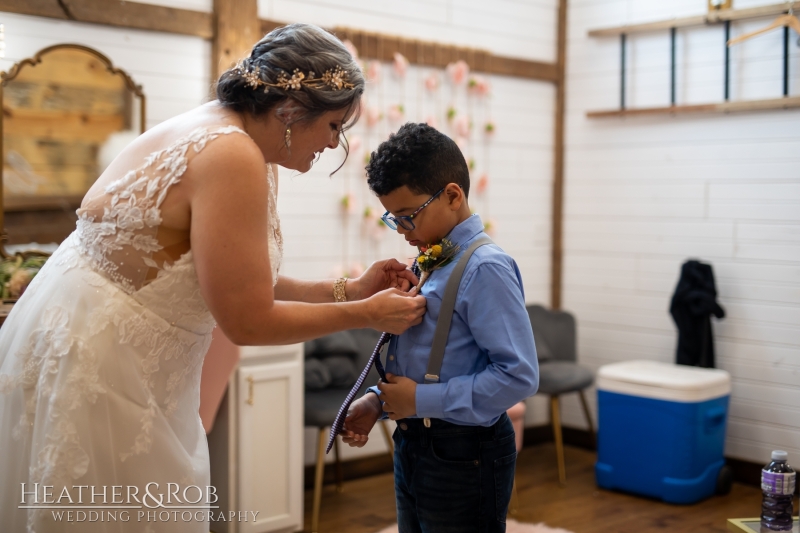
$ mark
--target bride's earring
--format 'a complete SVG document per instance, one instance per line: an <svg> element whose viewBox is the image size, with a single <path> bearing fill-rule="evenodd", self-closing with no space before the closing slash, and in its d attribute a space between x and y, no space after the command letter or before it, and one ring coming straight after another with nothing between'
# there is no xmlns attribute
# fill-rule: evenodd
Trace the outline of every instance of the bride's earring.
<svg viewBox="0 0 800 533"><path fill-rule="evenodd" d="M285 134L285 143L287 147L291 147L291 128L287 127Z"/></svg>

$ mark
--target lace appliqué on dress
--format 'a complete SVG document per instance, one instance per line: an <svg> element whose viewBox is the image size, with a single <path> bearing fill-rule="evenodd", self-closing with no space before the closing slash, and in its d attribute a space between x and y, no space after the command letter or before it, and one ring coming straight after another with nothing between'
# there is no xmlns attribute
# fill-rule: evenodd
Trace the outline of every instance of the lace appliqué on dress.
<svg viewBox="0 0 800 533"><path fill-rule="evenodd" d="M105 306L94 309L88 320L90 327L89 334L93 337L109 327L114 328L119 342L137 347L141 355L139 371L143 389L147 394L147 406L140 418L141 429L130 449L118 455L123 462L131 456L149 452L152 442L151 434L154 420L160 410L167 417L172 416L182 399L188 381L199 382L203 358L208 349L211 339L210 332L201 336L173 326L154 313L144 309L138 313L131 313L130 305L118 299L108 299Z"/></svg>
<svg viewBox="0 0 800 533"><path fill-rule="evenodd" d="M151 153L139 169L130 171L122 178L108 185L104 191L112 197L103 207L103 215L99 221L97 214L89 214L90 210L99 211L99 206L94 209L90 207L78 216L77 227L79 247L95 266L130 295L141 287L149 268L163 268L152 259L152 254L163 249L156 237L158 227L161 223L161 206L171 186L177 184L188 167L190 146L196 154L217 136L237 132L247 134L236 126L226 126L210 130L200 127L167 148Z"/></svg>
<svg viewBox="0 0 800 533"><path fill-rule="evenodd" d="M269 241L269 254L272 274L273 286L277 283L281 263L283 254L283 241L277 205L277 201L275 177L270 164L267 164L267 174L269 186L269 194L268 203L270 231L268 239Z"/></svg>
<svg viewBox="0 0 800 533"><path fill-rule="evenodd" d="M35 330L17 356L22 368L20 373L14 376L0 375L0 394L8 394L13 388L21 387L25 394L25 407L12 433L15 439L22 439L32 428L39 400L46 399L50 408L48 414L53 430L45 436L46 442L41 448L30 472L32 482L51 485L80 478L88 468L88 456L82 446L76 429L70 418L69 413L81 407L84 402L94 403L99 395L107 392L98 379L98 358L88 343L71 332L69 325L69 316L66 310L56 305L44 310L39 328ZM61 366L61 359L69 355L75 357L78 363L71 366L66 377L61 384L56 385Z"/></svg>

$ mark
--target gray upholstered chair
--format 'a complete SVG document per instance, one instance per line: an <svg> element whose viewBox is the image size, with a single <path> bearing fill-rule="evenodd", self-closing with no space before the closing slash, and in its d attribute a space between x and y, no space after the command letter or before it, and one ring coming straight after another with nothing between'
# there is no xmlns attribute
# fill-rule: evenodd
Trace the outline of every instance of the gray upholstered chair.
<svg viewBox="0 0 800 533"><path fill-rule="evenodd" d="M550 395L550 414L557 454L559 480L561 484L565 484L564 452L561 426L559 397L564 394L578 392L592 439L595 439L594 428L583 390L593 384L594 378L591 370L576 364L576 324L574 316L564 311L551 311L539 305L528 305L527 309L534 334L539 362L540 374L539 393Z"/></svg>
<svg viewBox="0 0 800 533"><path fill-rule="evenodd" d="M354 377L348 386L305 391L305 407L304 412L305 426L317 428L318 435L311 532L318 533L319 518L325 461L325 450L331 426L355 379ZM366 364L381 334L371 329L359 329L334 334L306 343L306 350L318 349L320 343L341 344L354 343L357 354L354 363L356 378ZM337 490L342 491L342 470L339 452L339 441L337 437L334 447L335 466ZM362 396L367 387L377 384L379 377L373 366L357 397ZM385 422L379 422L389 448L389 456L393 457L393 443Z"/></svg>

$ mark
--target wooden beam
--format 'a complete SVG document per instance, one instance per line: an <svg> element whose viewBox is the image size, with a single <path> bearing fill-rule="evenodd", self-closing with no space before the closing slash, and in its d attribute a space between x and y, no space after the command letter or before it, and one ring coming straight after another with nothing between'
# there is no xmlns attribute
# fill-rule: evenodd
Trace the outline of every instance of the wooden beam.
<svg viewBox="0 0 800 533"><path fill-rule="evenodd" d="M273 30L279 27L286 25L286 24L272 20L264 19L260 19L261 32L262 36L267 34Z"/></svg>
<svg viewBox="0 0 800 533"><path fill-rule="evenodd" d="M66 20L68 18L61 6L58 4L57 0L0 0L0 11L19 14L46 17Z"/></svg>
<svg viewBox="0 0 800 533"><path fill-rule="evenodd" d="M557 73L554 134L554 171L552 201L551 268L551 309L560 309L562 301L563 243L564 168L565 135L564 131L566 90L565 92L566 69L567 0L559 0L557 26L557 58L556 63Z"/></svg>
<svg viewBox="0 0 800 533"><path fill-rule="evenodd" d="M212 45L212 80L216 80L220 74L232 66L241 58L248 57L254 44L262 38L261 23L258 18L258 11L257 0L214 0L214 12L216 16L216 30Z"/></svg>
<svg viewBox="0 0 800 533"><path fill-rule="evenodd" d="M722 113L755 111L800 108L800 96L795 96L772 99L743 101L701 104L645 108L631 108L620 110L590 111L586 113L588 118L604 118L629 116L666 115L700 113Z"/></svg>
<svg viewBox="0 0 800 533"><path fill-rule="evenodd" d="M490 74L510 76L549 82L558 82L557 64L495 55L483 50L455 46L432 42L387 35L340 27L330 31L342 40L350 40L358 50L361 57L369 59L377 59L383 61L391 61L395 52L399 52L405 56L411 64L441 68L454 61L463 60L469 64L471 70ZM274 21L262 20L262 29L265 31L281 25Z"/></svg>
<svg viewBox="0 0 800 533"><path fill-rule="evenodd" d="M727 21L733 21L780 15L788 12L788 3L784 3L741 9L733 9L716 11L703 15L679 18L600 29L590 30L587 34L592 37L609 37L618 35L666 30L672 28L679 28L715 24ZM800 2L793 3L793 9L800 10Z"/></svg>
<svg viewBox="0 0 800 533"><path fill-rule="evenodd" d="M107 25L111 26L189 35L210 39L213 35L212 21L213 17L210 13L133 2L100 0L0 0L0 11L29 15Z"/></svg>

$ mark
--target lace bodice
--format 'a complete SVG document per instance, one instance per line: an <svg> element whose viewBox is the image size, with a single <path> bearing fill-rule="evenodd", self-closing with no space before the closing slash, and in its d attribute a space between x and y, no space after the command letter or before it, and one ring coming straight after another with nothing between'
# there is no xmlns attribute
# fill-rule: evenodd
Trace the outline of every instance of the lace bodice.
<svg viewBox="0 0 800 533"><path fill-rule="evenodd" d="M247 134L235 125L213 128L199 128L164 149L153 152L145 160L142 166L107 186L104 194L90 200L85 208L80 209L77 229L78 247L98 271L110 279L129 295L163 276L174 263L185 262L187 254L178 261L173 261L166 253L158 238L158 230L161 223L161 206L171 187L179 182L194 155L219 136L232 133ZM273 279L275 283L282 256L282 237L277 209L275 180L271 165L267 165L270 194L268 200L270 222L269 245Z"/></svg>

